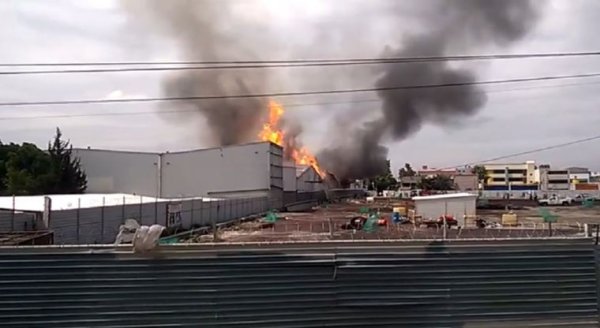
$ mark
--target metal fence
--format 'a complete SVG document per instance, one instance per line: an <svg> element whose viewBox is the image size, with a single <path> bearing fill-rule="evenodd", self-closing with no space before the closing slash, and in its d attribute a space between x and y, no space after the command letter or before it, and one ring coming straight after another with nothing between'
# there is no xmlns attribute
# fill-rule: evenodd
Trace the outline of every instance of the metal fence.
<svg viewBox="0 0 600 328"><path fill-rule="evenodd" d="M124 202L115 206L102 206L87 208L77 208L66 210L56 210L50 211L47 227L42 221L41 215L37 215L5 211L0 215L1 227L0 231L24 231L48 229L54 232L54 240L56 244L98 244L114 242L120 226L128 219L134 219L140 224L145 225L160 224L174 231L186 230L196 227L218 225L244 217L266 212L270 209L269 199L265 197L249 198L209 200L195 199L147 202L131 203Z"/></svg>
<svg viewBox="0 0 600 328"><path fill-rule="evenodd" d="M594 246L590 239L540 239L532 240L429 242L362 242L253 245L165 246L153 255L134 255L124 248L118 250L81 248L0 248L0 327L20 328L29 327L232 327L290 328L334 327L598 327L597 275Z"/></svg>

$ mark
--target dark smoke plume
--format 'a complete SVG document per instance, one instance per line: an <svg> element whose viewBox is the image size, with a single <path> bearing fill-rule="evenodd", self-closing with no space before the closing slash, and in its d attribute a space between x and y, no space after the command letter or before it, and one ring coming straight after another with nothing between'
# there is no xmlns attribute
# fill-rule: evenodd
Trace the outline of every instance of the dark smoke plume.
<svg viewBox="0 0 600 328"><path fill-rule="evenodd" d="M439 56L476 53L486 49L506 46L523 37L536 22L539 14L534 0L418 0L407 2L388 0L383 7L372 6L381 12L376 15L359 15L350 23L345 19L327 16L325 33L313 40L314 46L296 47L290 59L307 58L320 58L311 51L326 47L334 49L338 58L352 57L352 52L362 47L361 41L351 42L353 48L335 43L339 36L353 40L363 34L379 31L366 26L382 24L381 16L394 15L395 22L385 23L388 31L397 31L408 15L417 14L418 20L427 23L422 32L399 38L400 48L393 50L386 49L381 57ZM321 152L318 157L323 166L343 179L369 177L379 174L386 168L387 148L382 145L387 142L403 140L415 133L425 124L444 124L475 113L486 103L485 91L477 86L458 87L379 92L382 105L372 108L379 115L362 125L364 113L336 119L336 126L329 132L340 135L327 138L335 141L333 146ZM258 53L265 53L264 59L279 59L277 54L270 53L265 45L268 33L261 33L257 26L247 26L239 16L240 6L246 1L213 0L127 0L122 2L135 22L142 21L152 32L159 31L178 43L186 60L220 61L225 60L260 60ZM349 80L337 79L331 73L334 68L319 70L295 70L292 77L294 83L314 82L322 89L336 89L338 82L367 81L377 74L376 87L385 87L477 81L476 73L451 63L438 62L432 63L391 64L380 66L381 70L350 74ZM176 71L165 81L163 89L167 96L214 95L228 95L270 92L269 83L275 79L272 70L226 70ZM197 109L206 120L216 145L226 145L255 140L260 124L266 113L267 101L254 99L225 99L199 102L190 101L183 104ZM299 126L288 133L287 144L299 144L298 137L302 130ZM357 7L367 2L340 0L336 4L341 7L353 2ZM297 88L285 84L283 91L315 89L315 87ZM299 35L293 34L283 44L294 44ZM406 13L407 5L416 10ZM350 72L355 68L347 67L343 71ZM305 72L313 72L311 76L301 75Z"/></svg>
<svg viewBox="0 0 600 328"><path fill-rule="evenodd" d="M251 60L259 58L244 43L245 38L243 34L244 28L235 25L238 21L230 17L232 10L230 1L184 0L171 1L141 0L128 0L122 2L135 22L141 21L153 31L159 31L177 42L186 60L195 61ZM190 106L197 109L205 118L215 145L227 145L251 141L255 141L258 127L267 107L266 101L255 99L224 99L205 101L184 101L181 105ZM249 70L222 70L178 71L170 76L164 83L163 91L167 97L181 97L197 95L225 95L265 93L268 77L264 70ZM237 34L233 38L229 30L233 27ZM181 119L188 119L182 115Z"/></svg>
<svg viewBox="0 0 600 328"><path fill-rule="evenodd" d="M387 149L381 144L388 140L402 140L418 131L427 122L441 124L476 113L486 102L484 90L477 86L472 86L407 90L397 91L383 91L378 94L382 101L381 117L365 125L361 131L347 131L351 136L344 144L322 151L319 155L319 160L341 178L355 178L370 177L386 170ZM504 46L523 37L537 19L538 13L535 2L524 0L462 0L458 1L442 1L427 20L434 25L424 34L413 35L405 39L401 48L384 55L393 57L442 56L448 54L465 53L492 45ZM476 81L475 73L443 62L413 64L395 64L385 65L383 74L376 83L376 87L389 87L417 85L439 84Z"/></svg>

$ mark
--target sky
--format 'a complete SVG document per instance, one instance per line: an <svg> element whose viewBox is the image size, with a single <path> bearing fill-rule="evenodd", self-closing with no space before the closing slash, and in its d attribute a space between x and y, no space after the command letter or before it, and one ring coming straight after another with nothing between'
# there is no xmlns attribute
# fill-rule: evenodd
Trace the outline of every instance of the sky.
<svg viewBox="0 0 600 328"><path fill-rule="evenodd" d="M394 171L406 162L414 166L445 167L468 163L598 135L600 130L600 78L568 80L488 86L487 103L476 115L443 125L429 124L403 141L387 143ZM184 59L180 45L168 35L141 23L119 0L5 0L0 2L0 63L33 63L139 61L175 61ZM378 57L386 47L401 47L401 34L418 31L431 23L420 20L423 8L408 0L400 1L402 16L385 16L385 1L333 0L236 0L235 22L219 22L232 30L249 25L257 27L252 47L267 59ZM120 104L0 107L0 141L5 142L33 142L44 147L58 126L75 147L147 151L177 151L208 146L206 124L201 115L164 113L177 108L177 104L130 103ZM39 75L0 75L0 102L87 99L115 99L121 97L161 97L163 82L170 77L168 72L128 72L123 73ZM600 3L596 0L539 0L543 6L540 20L524 38L506 47L489 47L455 55L579 52L600 50L600 39L596 34L600 27ZM376 115L379 104L375 94L354 94L341 96L314 96L279 99L287 107L286 118L303 124L302 141L315 151L350 132L332 128L332 120ZM491 80L556 75L600 73L600 56L583 58L496 60L461 64L477 72L478 80ZM373 86L353 77L354 68L332 68L324 82L318 69L278 69L269 85L274 92L312 90L322 85L336 89ZM532 160L557 166L585 166L600 172L600 140L564 148L513 158L509 162ZM375 100L356 105L357 100Z"/></svg>

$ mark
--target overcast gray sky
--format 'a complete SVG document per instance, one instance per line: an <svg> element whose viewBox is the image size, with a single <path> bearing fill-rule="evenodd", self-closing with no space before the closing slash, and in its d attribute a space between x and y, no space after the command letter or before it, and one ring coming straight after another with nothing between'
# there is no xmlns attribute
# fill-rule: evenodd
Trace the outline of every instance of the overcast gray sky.
<svg viewBox="0 0 600 328"><path fill-rule="evenodd" d="M600 77L576 80L491 86L486 105L478 114L448 126L427 125L418 133L404 141L390 144L390 157L395 168L408 161L414 165L447 166L471 162L596 135L600 132ZM0 63L181 60L181 51L175 41L136 22L117 0L2 0L0 4ZM383 1L333 0L236 0L240 5L234 16L242 22L259 26L263 32L262 58L279 59L306 58L308 52L312 57L345 58L355 56L379 57L386 46L398 47L399 34L416 31L431 22L419 21L419 11L408 1L401 1L405 15L396 30L382 27L394 17L381 16ZM58 125L76 147L85 147L150 151L181 150L205 146L206 127L201 116L147 113L178 107L174 105L132 104L118 104L0 108L0 139L4 142L34 142L44 146ZM21 101L87 99L127 97L157 97L162 95L161 84L169 73L137 73L0 76L0 101ZM463 54L599 51L600 43L597 33L600 29L600 2L596 0L540 0L544 7L541 20L525 38L507 48L489 48ZM378 103L321 105L305 105L316 103L374 99L375 95L365 94L327 97L281 98L284 104L304 104L289 107L286 115L304 125L302 139L316 151L334 137L329 125L336 113L347 111L350 120L357 110L377 112ZM468 64L482 80L600 72L600 58L578 58L481 61ZM531 159L559 166L586 166L600 171L600 140L566 148L510 159L514 161ZM278 70L273 92L315 89L319 82L310 80L310 72L304 72L301 77L293 70ZM328 87L370 87L359 81L352 81L352 69L333 69ZM58 118L39 118L50 115L65 115Z"/></svg>

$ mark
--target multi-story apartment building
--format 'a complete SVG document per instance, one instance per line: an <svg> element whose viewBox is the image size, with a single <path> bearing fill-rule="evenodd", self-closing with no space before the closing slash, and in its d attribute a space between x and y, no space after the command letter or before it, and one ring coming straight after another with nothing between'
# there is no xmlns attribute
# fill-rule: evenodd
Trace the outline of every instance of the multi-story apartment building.
<svg viewBox="0 0 600 328"><path fill-rule="evenodd" d="M521 163L485 164L486 174L487 179L484 188L487 190L538 190L538 182L536 178L536 166L534 161L526 161L528 162Z"/></svg>

